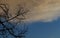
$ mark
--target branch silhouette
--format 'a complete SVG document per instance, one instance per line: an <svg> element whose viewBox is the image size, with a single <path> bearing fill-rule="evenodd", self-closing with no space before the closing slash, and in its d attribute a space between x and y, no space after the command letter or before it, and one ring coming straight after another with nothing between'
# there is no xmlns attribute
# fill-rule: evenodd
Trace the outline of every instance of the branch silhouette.
<svg viewBox="0 0 60 38"><path fill-rule="evenodd" d="M6 35L5 32L8 32L10 35L13 36L14 38L22 38L22 37L25 37L25 34L27 31L28 30L28 27L25 24L24 22L20 21L20 24L22 22L22 24L21 25L14 25L14 24L12 24L11 22L8 21L12 20L18 17L18 16L22 16L23 18L19 18L19 20L24 20L26 18L24 17L26 13L28 13L29 10L24 9L24 7L19 7L19 10L17 11L17 14L14 17L11 18L9 17L9 8L8 8L8 5L5 4L0 4L0 7L3 11L4 12L4 15L0 15L0 27L2 25L2 29L0 29L0 31L2 33L2 35ZM18 29L18 32L15 33L15 31L17 31L16 29L19 28L17 26L23 26L20 29ZM8 38L8 36L6 36L2 38ZM1 18L3 18L3 20ZM4 16L4 15L6 15ZM9 25L11 25L9 26ZM25 28L23 29L23 28ZM18 33L16 34L16 33ZM5 19L5 20L4 19ZM4 21L3 21L4 20ZM24 24L23 23L24 23ZM7 24L7 25L6 25ZM2 33L3 32L3 33Z"/></svg>

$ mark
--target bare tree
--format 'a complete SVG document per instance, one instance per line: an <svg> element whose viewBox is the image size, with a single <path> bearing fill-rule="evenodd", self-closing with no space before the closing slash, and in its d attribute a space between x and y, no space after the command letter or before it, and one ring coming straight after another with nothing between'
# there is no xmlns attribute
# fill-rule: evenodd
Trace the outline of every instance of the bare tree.
<svg viewBox="0 0 60 38"><path fill-rule="evenodd" d="M9 14L9 6L7 4L0 4L0 8L3 11L2 13L0 12L0 38L9 38L10 37L10 38L22 38L25 37L25 34L27 32L28 29L28 27L26 26L25 22L23 21L25 18L26 13L28 13L28 10L27 9L24 9L24 7L21 6L19 6L19 9L17 11L15 16L12 16ZM15 21L15 20L18 20L19 22L16 22L16 24L11 22L11 19L13 21L14 20ZM20 17L20 16L22 16ZM11 16L11 17L10 17Z"/></svg>

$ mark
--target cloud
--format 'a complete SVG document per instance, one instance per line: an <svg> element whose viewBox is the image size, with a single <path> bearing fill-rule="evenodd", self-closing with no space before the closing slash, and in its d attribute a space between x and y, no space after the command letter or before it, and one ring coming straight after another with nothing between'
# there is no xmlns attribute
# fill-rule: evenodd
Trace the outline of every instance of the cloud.
<svg viewBox="0 0 60 38"><path fill-rule="evenodd" d="M13 14L17 11L15 9L17 8L14 8L18 6L15 6L19 4L23 5L25 5L23 6L29 8L30 12L29 10L28 14L24 15L26 16L26 21L32 22L35 21L39 21L48 22L58 19L60 16L60 0L7 0L6 2L4 1L3 3L8 3L9 7L10 7L10 11L8 12L12 13L13 17L15 15Z"/></svg>
<svg viewBox="0 0 60 38"><path fill-rule="evenodd" d="M48 1L42 4L41 4L33 9L32 9L30 13L29 11L28 17L28 21L41 21L46 22L50 22L54 20L57 20L60 16L60 2L59 4L60 1L59 0L55 1L55 0L52 2L53 1ZM59 2L58 3L58 1L59 1ZM47 2L48 2L48 3L47 4ZM50 3L49 4L49 2L50 2Z"/></svg>

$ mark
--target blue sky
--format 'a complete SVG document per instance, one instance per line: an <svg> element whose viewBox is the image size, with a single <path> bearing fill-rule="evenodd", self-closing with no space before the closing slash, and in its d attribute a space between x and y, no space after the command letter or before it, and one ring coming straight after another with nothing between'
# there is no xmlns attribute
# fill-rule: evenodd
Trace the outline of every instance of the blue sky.
<svg viewBox="0 0 60 38"><path fill-rule="evenodd" d="M34 22L36 23L29 24L29 28L28 33L26 36L26 38L60 38L60 17L59 19L51 22Z"/></svg>

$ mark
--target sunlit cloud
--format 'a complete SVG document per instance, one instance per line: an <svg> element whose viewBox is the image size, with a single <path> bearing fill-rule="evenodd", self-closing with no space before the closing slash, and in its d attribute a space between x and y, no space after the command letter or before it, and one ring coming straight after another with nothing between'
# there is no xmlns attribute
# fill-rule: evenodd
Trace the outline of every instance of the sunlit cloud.
<svg viewBox="0 0 60 38"><path fill-rule="evenodd" d="M50 22L54 20L57 20L60 16L60 2L59 4L60 1L58 0L57 1L55 0L52 1L52 0L51 1L47 0L45 3L41 4L33 9L30 13L31 13L29 17L29 15L28 13L29 18L28 21L41 21L46 22Z"/></svg>
<svg viewBox="0 0 60 38"><path fill-rule="evenodd" d="M5 3L9 4L10 9L10 13L12 13L14 17L14 13L16 12L15 8L16 9L18 4L20 4L29 9L30 11L29 10L28 14L24 15L26 16L26 21L33 22L34 21L38 21L49 22L55 20L57 20L60 16L60 0L9 0L2 2Z"/></svg>

